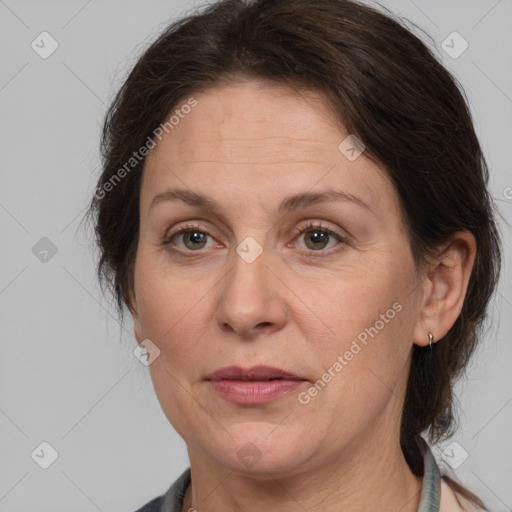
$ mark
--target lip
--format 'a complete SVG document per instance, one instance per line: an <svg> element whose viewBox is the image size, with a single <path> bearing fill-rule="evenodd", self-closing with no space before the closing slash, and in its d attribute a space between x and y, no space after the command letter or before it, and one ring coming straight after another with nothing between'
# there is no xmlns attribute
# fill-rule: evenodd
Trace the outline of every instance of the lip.
<svg viewBox="0 0 512 512"><path fill-rule="evenodd" d="M221 368L208 375L205 379L214 381L221 380L231 380L252 381L256 380L263 381L274 379L306 380L296 375L278 368L270 366L259 365L246 369L236 366L232 366Z"/></svg>
<svg viewBox="0 0 512 512"><path fill-rule="evenodd" d="M224 398L232 402L240 404L262 404L270 402L293 391L304 383L306 379L278 368L269 366L256 366L246 369L236 366L229 366L217 370L207 376L205 380L209 382L213 389Z"/></svg>

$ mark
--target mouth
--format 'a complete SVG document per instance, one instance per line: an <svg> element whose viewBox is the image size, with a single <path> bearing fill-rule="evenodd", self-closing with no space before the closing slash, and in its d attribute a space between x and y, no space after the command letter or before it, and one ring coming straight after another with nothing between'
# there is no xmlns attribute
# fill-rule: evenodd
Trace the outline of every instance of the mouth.
<svg viewBox="0 0 512 512"><path fill-rule="evenodd" d="M210 381L227 380L250 381L267 381L280 379L295 380L305 380L299 376L271 366L257 366L247 369L235 366L230 366L219 369L208 375L205 379Z"/></svg>
<svg viewBox="0 0 512 512"><path fill-rule="evenodd" d="M293 391L305 383L306 379L292 373L270 366L257 366L246 369L235 366L230 366L219 369L208 375L205 380L211 385L212 389L225 399L234 403L254 405L268 403Z"/></svg>

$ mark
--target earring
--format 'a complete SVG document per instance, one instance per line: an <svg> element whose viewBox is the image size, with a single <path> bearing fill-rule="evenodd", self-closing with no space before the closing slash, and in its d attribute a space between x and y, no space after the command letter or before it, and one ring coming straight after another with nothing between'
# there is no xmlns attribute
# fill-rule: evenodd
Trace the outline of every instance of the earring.
<svg viewBox="0 0 512 512"><path fill-rule="evenodd" d="M432 343L434 339L434 337L432 333L430 332L428 332L429 344L431 351L432 349Z"/></svg>

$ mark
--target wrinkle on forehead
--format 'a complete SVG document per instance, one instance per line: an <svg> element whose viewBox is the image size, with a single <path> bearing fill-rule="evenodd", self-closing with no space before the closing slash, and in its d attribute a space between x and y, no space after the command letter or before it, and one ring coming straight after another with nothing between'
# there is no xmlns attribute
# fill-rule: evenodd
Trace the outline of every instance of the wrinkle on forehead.
<svg viewBox="0 0 512 512"><path fill-rule="evenodd" d="M176 146L178 150L175 154L175 161L181 163L206 162L250 164L259 165L263 164L294 163L309 163L326 164L326 158L330 161L337 157L337 146L331 142L283 136L269 136L256 138L223 138L225 137L201 139L201 144L186 143ZM319 152L323 155L320 159Z"/></svg>
<svg viewBox="0 0 512 512"><path fill-rule="evenodd" d="M317 93L304 92L299 95L292 89L283 86L275 88L261 87L252 83L232 85L228 89L212 88L195 97L199 105L164 137L169 142L164 152L176 162L202 162L267 164L289 162L310 162L323 163L339 156L338 145L347 135L332 113L332 109L323 97ZM149 152L149 160L163 146L157 142L157 147Z"/></svg>

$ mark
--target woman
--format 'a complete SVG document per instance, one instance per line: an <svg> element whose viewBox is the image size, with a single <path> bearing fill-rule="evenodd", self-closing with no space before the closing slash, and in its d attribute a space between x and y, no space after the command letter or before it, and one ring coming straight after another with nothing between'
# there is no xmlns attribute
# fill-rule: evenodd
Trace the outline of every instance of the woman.
<svg viewBox="0 0 512 512"><path fill-rule="evenodd" d="M92 204L101 256L98 275L114 289L120 310L126 305L132 314L140 355L145 356L162 410L186 443L191 465L165 493L139 510L146 511L350 510L441 511L484 509L482 501L460 484L441 474L423 433L434 443L449 436L453 426L453 384L466 365L478 341L478 333L499 274L500 248L487 181L487 169L465 100L454 79L417 37L395 20L368 7L348 0L225 0L170 26L139 59L111 106L103 131L104 166Z"/></svg>

